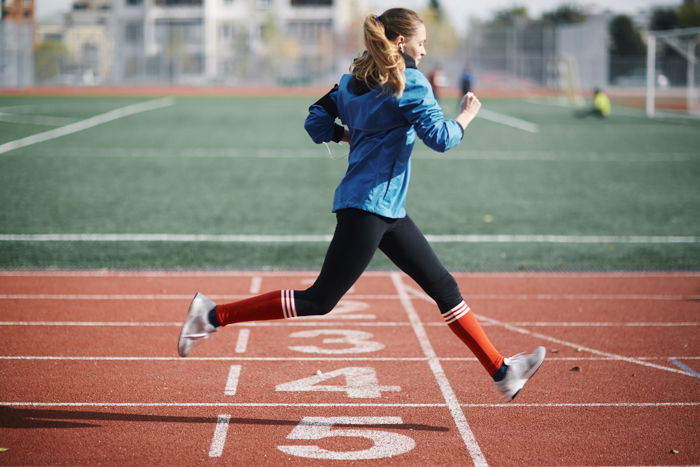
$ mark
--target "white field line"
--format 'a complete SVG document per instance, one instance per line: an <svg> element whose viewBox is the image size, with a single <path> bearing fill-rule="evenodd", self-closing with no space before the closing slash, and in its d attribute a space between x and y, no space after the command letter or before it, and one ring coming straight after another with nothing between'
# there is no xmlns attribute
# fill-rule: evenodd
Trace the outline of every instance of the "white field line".
<svg viewBox="0 0 700 467"><path fill-rule="evenodd" d="M422 350L427 359L443 397L472 459L475 467L484 467L488 465L485 458L467 421L463 411L440 362L434 350L421 321L399 273L392 273L391 278L398 294L403 308L407 314Z"/></svg>
<svg viewBox="0 0 700 467"><path fill-rule="evenodd" d="M101 234L75 233L73 234L0 234L0 241L51 242L153 242L198 243L202 242L221 243L329 243L333 235L255 235L171 234ZM691 236L597 235L437 235L429 234L425 237L432 243L535 243L558 244L691 244L700 243L700 236Z"/></svg>
<svg viewBox="0 0 700 467"><path fill-rule="evenodd" d="M16 149L47 141L81 131L87 129L121 118L135 114L170 106L175 101L171 98L163 98L135 104L120 108L79 121L65 126L12 141L0 145L0 155Z"/></svg>
<svg viewBox="0 0 700 467"><path fill-rule="evenodd" d="M33 115L13 114L1 111L0 112L0 121L13 123L28 124L51 126L61 126L70 124L75 122L75 118L60 117Z"/></svg>
<svg viewBox="0 0 700 467"><path fill-rule="evenodd" d="M552 342L581 351L634 364L653 368L664 371L690 376L687 372L666 366L662 366L644 361L638 359L595 349L579 344L567 341L543 334L535 332L497 320L488 317L479 312L479 319L483 322L487 322L491 324L497 325L511 331ZM431 298L421 291L407 287L407 293L417 298L432 302Z"/></svg>
<svg viewBox="0 0 700 467"><path fill-rule="evenodd" d="M127 407L139 408L168 407L194 408L209 407L335 407L378 407L401 408L445 408L448 404L440 403L247 403L243 402L237 403L215 402L211 403L201 402L174 402L170 403L160 402L147 403L133 402L56 402L0 401L0 406L11 407ZM529 408L551 408L566 407L570 408L583 407L690 407L700 406L700 402L679 402L615 403L514 403L470 403L460 404L460 407L473 408L506 408L510 407Z"/></svg>
<svg viewBox="0 0 700 467"><path fill-rule="evenodd" d="M620 162L633 164L655 162L686 162L699 160L697 152L685 151L662 152L656 151L643 152L619 151L567 151L565 155L561 151L545 150L486 150L454 149L446 156L418 146L411 157L417 160L433 161L438 163L458 160L516 162ZM328 159L328 153L313 147L307 148L291 149L258 147L254 148L239 148L235 147L217 148L189 147L164 149L155 147L126 148L122 147L82 147L63 147L44 152L37 151L36 155L54 156L103 157L155 158L162 157L201 158L266 159Z"/></svg>
<svg viewBox="0 0 700 467"><path fill-rule="evenodd" d="M482 108L479 112L478 117L488 120L492 122L508 126L528 132L533 133L539 133L539 128L537 124L514 117L496 112L491 110Z"/></svg>

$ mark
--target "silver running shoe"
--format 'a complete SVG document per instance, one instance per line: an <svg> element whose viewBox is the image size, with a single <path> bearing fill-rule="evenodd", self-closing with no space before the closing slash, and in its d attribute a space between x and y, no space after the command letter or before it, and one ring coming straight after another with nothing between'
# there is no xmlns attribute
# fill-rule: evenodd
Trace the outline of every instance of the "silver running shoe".
<svg viewBox="0 0 700 467"><path fill-rule="evenodd" d="M535 349L533 353L525 355L518 354L509 358L505 358L504 362L508 367L504 378L500 381L494 382L506 401L512 401L530 378L537 372L545 357L546 351L544 347L540 346Z"/></svg>
<svg viewBox="0 0 700 467"><path fill-rule="evenodd" d="M204 295L198 292L194 297L191 303L180 333L178 344L178 352L181 357L186 357L189 353L194 343L199 340L207 338L217 329L209 322L208 315L209 313L217 304Z"/></svg>

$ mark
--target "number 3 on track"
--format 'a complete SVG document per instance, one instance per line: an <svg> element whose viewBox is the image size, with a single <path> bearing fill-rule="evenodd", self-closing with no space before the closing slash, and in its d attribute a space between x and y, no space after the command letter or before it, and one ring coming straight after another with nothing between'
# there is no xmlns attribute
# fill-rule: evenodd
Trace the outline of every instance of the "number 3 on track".
<svg viewBox="0 0 700 467"><path fill-rule="evenodd" d="M288 445L276 446L279 450L287 454L299 457L318 459L337 460L365 460L392 457L409 452L415 447L415 440L405 435L393 432L368 429L352 429L344 428L350 425L399 425L403 424L401 417L304 417L290 433L286 439L301 440L316 440L334 437L352 437L369 439L374 443L370 448L357 451L332 451L324 449L317 445ZM342 425L343 428L333 429L333 425Z"/></svg>

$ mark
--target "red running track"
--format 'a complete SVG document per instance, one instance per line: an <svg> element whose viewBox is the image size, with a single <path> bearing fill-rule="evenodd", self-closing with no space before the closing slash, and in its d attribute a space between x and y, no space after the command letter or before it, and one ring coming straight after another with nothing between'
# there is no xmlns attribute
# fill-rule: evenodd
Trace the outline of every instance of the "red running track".
<svg viewBox="0 0 700 467"><path fill-rule="evenodd" d="M176 343L180 325L193 293L198 289L223 302L274 289L307 287L314 272L6 272L0 272L0 465L8 465L510 465L691 465L700 463L700 273L529 273L455 274L462 291L496 346L507 356L543 344L550 350L542 368L514 402L502 403L490 379L466 348L451 334L435 307L405 275L388 272L366 273L332 314L325 317L243 324L225 328L196 348L188 359L177 358Z"/></svg>

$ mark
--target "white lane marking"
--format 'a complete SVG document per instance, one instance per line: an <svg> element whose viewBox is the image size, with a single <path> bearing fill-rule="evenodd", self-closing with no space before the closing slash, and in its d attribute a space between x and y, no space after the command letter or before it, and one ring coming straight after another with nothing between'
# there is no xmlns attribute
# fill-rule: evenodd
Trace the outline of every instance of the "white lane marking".
<svg viewBox="0 0 700 467"><path fill-rule="evenodd" d="M696 378L700 378L700 373L699 373L687 365L683 363L676 358L668 358L668 361L681 369L690 375Z"/></svg>
<svg viewBox="0 0 700 467"><path fill-rule="evenodd" d="M539 126L534 123L487 109L482 108L479 112L478 117L488 120L492 122L508 126L532 133L539 133Z"/></svg>
<svg viewBox="0 0 700 467"><path fill-rule="evenodd" d="M406 403L402 404L380 403L231 403L217 402L213 403L193 402L179 402L167 403L163 402L145 403L91 402L44 402L22 401L0 401L0 406L21 407L376 407L399 408L445 408L448 404L440 403ZM471 403L460 404L461 407L488 408L532 407L536 408L545 407L693 407L700 406L700 402L659 402L637 403L516 403L487 403L483 404Z"/></svg>
<svg viewBox="0 0 700 467"><path fill-rule="evenodd" d="M66 233L68 234L0 234L0 241L51 242L153 242L198 243L202 242L223 243L329 243L332 239L332 235L301 234L291 235L267 235L261 234L239 235L191 234L170 234L166 233L154 234ZM489 235L452 235L426 234L426 239L432 243L534 243L557 244L691 244L700 243L700 236L660 235L526 235L509 234Z"/></svg>
<svg viewBox="0 0 700 467"><path fill-rule="evenodd" d="M360 362L367 361L408 362L406 361L421 362L427 361L428 357L189 357L185 359L178 357L140 357L118 356L38 356L16 355L0 355L0 360L58 360L81 361L175 361L183 363L197 361L277 361L285 362L290 361L326 361L339 362L356 361ZM547 357L547 361L616 361L617 359L609 357L591 357L577 356L575 357ZM667 357L659 356L652 357L644 356L635 358L640 360L651 361L690 360L700 360L700 356L686 356ZM438 357L440 361L466 361L477 362L475 357Z"/></svg>
<svg viewBox="0 0 700 467"><path fill-rule="evenodd" d="M225 395L230 396L236 395L239 380L242 367L241 365L231 365L229 371L225 388L224 393Z"/></svg>
<svg viewBox="0 0 700 467"><path fill-rule="evenodd" d="M113 300L117 301L130 300L191 300L192 294L0 294L0 300ZM213 299L224 300L239 300L248 298L252 295L242 294L227 294L223 295L215 294L210 294L209 297ZM398 298L396 295L352 295L350 298L362 300L363 299L383 299L394 300Z"/></svg>
<svg viewBox="0 0 700 467"><path fill-rule="evenodd" d="M231 415L227 414L221 414L217 416L217 421L209 453L209 457L221 457L225 444Z"/></svg>
<svg viewBox="0 0 700 467"><path fill-rule="evenodd" d="M193 402L153 403L126 403L104 402L54 402L0 401L0 406L11 406L50 407L373 407L406 408L437 408L446 407L446 404L432 403L315 403L224 403L220 402L214 403Z"/></svg>
<svg viewBox="0 0 700 467"><path fill-rule="evenodd" d="M250 329L240 329L236 343L235 348L235 353L246 353L250 334Z"/></svg>
<svg viewBox="0 0 700 467"><path fill-rule="evenodd" d="M560 345L576 349L578 351L582 351L609 358L634 364L653 368L664 371L690 376L688 373L674 368L659 365L643 361L635 358L598 350L579 344L567 341L532 331L487 317L481 313L477 313L480 321L485 322L502 327L508 330L556 343ZM413 288L407 287L407 294L412 295L417 298L432 302L432 299L422 292Z"/></svg>
<svg viewBox="0 0 700 467"><path fill-rule="evenodd" d="M170 106L175 102L172 98L163 98L135 104L120 108L101 114L61 127L5 143L0 146L0 154L6 153L13 150L61 137L87 129L121 118L135 114Z"/></svg>
<svg viewBox="0 0 700 467"><path fill-rule="evenodd" d="M420 345L437 382L446 403L475 466L483 467L488 465L485 458L467 421L465 415L436 354L415 309L399 273L392 273L391 278L399 296L402 306L407 314Z"/></svg>
<svg viewBox="0 0 700 467"><path fill-rule="evenodd" d="M262 281L262 277L260 276L254 276L252 277L251 278L251 282L249 290L250 295L251 294L256 294L260 293Z"/></svg>

